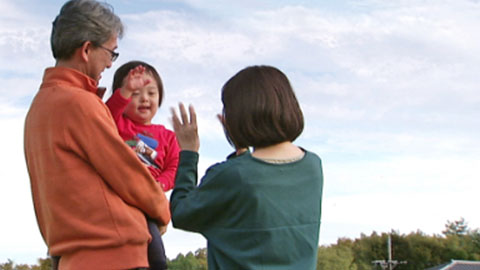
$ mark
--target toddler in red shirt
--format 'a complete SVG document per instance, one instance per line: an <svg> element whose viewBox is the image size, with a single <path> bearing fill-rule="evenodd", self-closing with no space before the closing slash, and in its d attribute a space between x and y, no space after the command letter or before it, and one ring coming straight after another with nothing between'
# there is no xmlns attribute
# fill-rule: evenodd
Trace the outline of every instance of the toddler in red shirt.
<svg viewBox="0 0 480 270"><path fill-rule="evenodd" d="M117 125L120 136L136 152L138 156L146 165L155 179L161 186L165 192L174 187L175 176L178 164L180 150L174 132L158 124L152 124L152 120L161 104L163 97L163 84L157 71L149 64L139 61L130 61L117 69L115 73L112 88L113 93L106 103ZM148 249L148 256L151 269L167 269L166 257L160 230L155 222L147 218L152 240Z"/></svg>

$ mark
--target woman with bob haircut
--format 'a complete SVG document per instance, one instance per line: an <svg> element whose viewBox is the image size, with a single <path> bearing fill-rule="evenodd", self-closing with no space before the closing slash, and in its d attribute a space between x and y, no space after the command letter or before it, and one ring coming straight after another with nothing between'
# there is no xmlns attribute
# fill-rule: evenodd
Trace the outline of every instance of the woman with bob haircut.
<svg viewBox="0 0 480 270"><path fill-rule="evenodd" d="M251 66L242 70L225 83L222 90L223 114L219 118L223 125L228 140L237 150L225 161L211 166L197 187L197 170L199 143L195 110L191 105L188 113L183 104L179 104L180 118L172 108L172 121L181 150L175 186L171 196L171 210L173 226L180 229L201 233L208 241L208 266L209 270L222 269L267 269L272 270L315 269L319 237L323 180L321 160L317 155L291 143L301 134L304 125L302 112L288 78L277 68L269 66Z"/></svg>

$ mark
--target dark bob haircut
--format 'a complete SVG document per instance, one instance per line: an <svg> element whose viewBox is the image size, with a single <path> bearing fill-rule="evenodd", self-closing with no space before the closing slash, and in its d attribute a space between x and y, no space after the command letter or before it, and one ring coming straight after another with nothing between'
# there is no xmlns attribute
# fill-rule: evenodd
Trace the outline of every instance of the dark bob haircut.
<svg viewBox="0 0 480 270"><path fill-rule="evenodd" d="M240 71L234 76L226 82L222 89L222 94L223 110L225 121L225 132L230 143L237 148L242 148L251 147L258 148L265 147L287 141L293 142L303 131L304 123L303 115L294 92L286 75L276 68L269 66L251 66Z"/></svg>
<svg viewBox="0 0 480 270"><path fill-rule="evenodd" d="M131 61L124 64L118 68L115 72L112 85L112 93L118 89L122 87L124 79L127 77L130 70L140 65L144 66L147 73L151 75L156 81L159 93L159 100L158 104L159 108L162 102L164 94L162 81L158 73L154 67L142 61Z"/></svg>

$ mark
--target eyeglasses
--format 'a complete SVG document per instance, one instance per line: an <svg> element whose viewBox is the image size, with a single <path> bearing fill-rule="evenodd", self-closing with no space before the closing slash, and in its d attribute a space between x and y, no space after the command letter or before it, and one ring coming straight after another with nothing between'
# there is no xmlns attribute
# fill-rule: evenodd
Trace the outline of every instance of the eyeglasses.
<svg viewBox="0 0 480 270"><path fill-rule="evenodd" d="M113 62L118 58L119 54L120 53L114 52L114 51L104 47L100 45L99 47L107 51L111 54L111 61Z"/></svg>

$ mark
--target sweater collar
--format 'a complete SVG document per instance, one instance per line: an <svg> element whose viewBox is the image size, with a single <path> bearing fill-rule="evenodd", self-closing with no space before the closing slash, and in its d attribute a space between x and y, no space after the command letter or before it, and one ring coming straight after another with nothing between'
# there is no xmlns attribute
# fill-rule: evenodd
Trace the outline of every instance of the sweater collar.
<svg viewBox="0 0 480 270"><path fill-rule="evenodd" d="M52 67L46 69L44 74L43 81L45 86L51 84L65 84L76 87L84 89L97 95L97 82L85 74L77 70L69 68L63 67Z"/></svg>

